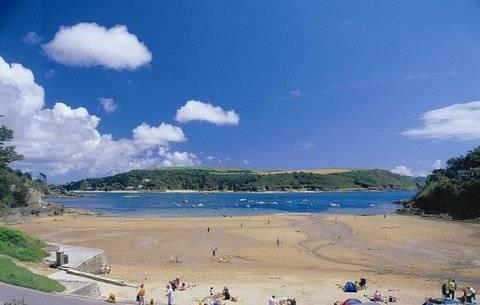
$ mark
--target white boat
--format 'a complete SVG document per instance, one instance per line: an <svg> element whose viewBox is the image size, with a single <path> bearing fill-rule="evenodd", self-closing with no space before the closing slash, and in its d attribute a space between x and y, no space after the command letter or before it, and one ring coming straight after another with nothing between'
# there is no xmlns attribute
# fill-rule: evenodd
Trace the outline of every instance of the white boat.
<svg viewBox="0 0 480 305"><path fill-rule="evenodd" d="M333 207L340 207L340 204L336 203L330 203L330 206Z"/></svg>
<svg viewBox="0 0 480 305"><path fill-rule="evenodd" d="M239 199L240 203L241 202L247 201L247 199L243 198Z"/></svg>

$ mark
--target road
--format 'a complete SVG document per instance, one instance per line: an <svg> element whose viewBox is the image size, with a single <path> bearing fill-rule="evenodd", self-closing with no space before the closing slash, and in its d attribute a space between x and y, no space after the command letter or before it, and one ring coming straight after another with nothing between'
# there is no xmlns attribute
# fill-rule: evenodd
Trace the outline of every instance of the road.
<svg viewBox="0 0 480 305"><path fill-rule="evenodd" d="M9 302L15 299L19 300L24 299L27 305L96 305L103 304L101 305L109 304L105 302L105 301L79 297L59 294L51 294L32 290L20 287L10 285L2 283L0 283L0 304L4 305L4 302ZM134 304L133 302L131 303L116 303L125 305L128 304Z"/></svg>

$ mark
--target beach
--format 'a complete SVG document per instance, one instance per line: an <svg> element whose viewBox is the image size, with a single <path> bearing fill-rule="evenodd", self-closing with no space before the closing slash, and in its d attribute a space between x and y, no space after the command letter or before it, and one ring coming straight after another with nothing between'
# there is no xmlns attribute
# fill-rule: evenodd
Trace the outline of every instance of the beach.
<svg viewBox="0 0 480 305"><path fill-rule="evenodd" d="M455 278L459 286L480 287L480 224L390 214L369 216L321 214L274 214L255 216L167 218L148 218L89 216L62 216L39 219L33 223L17 225L18 228L45 241L100 249L104 250L113 272L108 276L135 284L145 283L148 299L153 298L160 304L164 303L165 285L179 275L190 287L185 291L176 291L177 304L198 304L198 300L208 296L210 286L218 293L226 286L233 296L238 296L241 304L265 304L268 297L272 295L297 298L298 304L331 304L335 301L356 298L366 302L365 294L372 295L377 289L387 296L395 296L398 304L410 305L423 303L425 297L440 296L440 285L450 277ZM344 293L340 288L348 281L358 280L367 278L367 289L353 294ZM136 293L134 288L120 287L115 291L102 291L103 295L114 292L120 300L134 300ZM218 248L216 258L212 258L212 250ZM170 263L170 257L176 258L179 263Z"/></svg>

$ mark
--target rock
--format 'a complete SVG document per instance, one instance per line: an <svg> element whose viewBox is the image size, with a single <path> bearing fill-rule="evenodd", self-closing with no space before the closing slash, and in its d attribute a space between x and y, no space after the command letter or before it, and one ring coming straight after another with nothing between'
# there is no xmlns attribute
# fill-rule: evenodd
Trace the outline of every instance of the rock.
<svg viewBox="0 0 480 305"><path fill-rule="evenodd" d="M42 199L42 194L41 192L30 188L28 191L26 198L26 202L27 206L40 207L44 204L43 200Z"/></svg>

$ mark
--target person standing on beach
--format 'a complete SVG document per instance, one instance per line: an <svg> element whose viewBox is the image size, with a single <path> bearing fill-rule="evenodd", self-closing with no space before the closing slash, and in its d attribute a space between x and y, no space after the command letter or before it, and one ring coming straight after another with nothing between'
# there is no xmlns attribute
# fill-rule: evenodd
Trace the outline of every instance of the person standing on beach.
<svg viewBox="0 0 480 305"><path fill-rule="evenodd" d="M208 225L207 229L207 233L210 233L210 227Z"/></svg>
<svg viewBox="0 0 480 305"><path fill-rule="evenodd" d="M452 300L455 298L455 291L457 287L457 285L455 281L455 280L451 279L453 280L450 280L448 284L449 294Z"/></svg>
<svg viewBox="0 0 480 305"><path fill-rule="evenodd" d="M280 245L280 240L277 236L276 243L278 248Z"/></svg>
<svg viewBox="0 0 480 305"><path fill-rule="evenodd" d="M174 292L171 286L169 285L167 285L167 292L165 296L167 297L167 304L169 305L173 305L175 302Z"/></svg>
<svg viewBox="0 0 480 305"><path fill-rule="evenodd" d="M218 249L215 247L212 251L212 256L215 257L216 257L216 253Z"/></svg>
<svg viewBox="0 0 480 305"><path fill-rule="evenodd" d="M140 288L138 292L137 297L138 305L145 305L145 295L146 291L145 290L143 282L141 285L140 283Z"/></svg>

